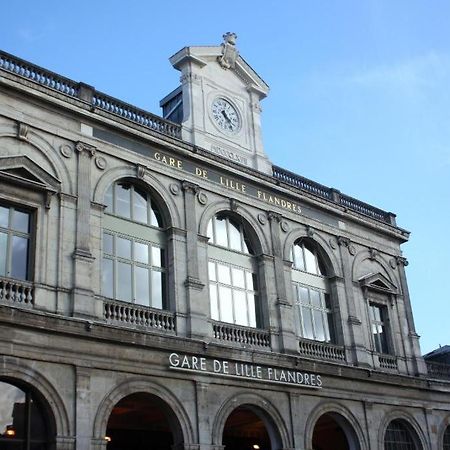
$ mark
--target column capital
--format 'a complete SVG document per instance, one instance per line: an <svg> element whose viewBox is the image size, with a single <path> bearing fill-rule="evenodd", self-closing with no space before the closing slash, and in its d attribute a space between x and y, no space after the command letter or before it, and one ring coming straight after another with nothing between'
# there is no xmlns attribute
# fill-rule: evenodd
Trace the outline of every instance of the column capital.
<svg viewBox="0 0 450 450"><path fill-rule="evenodd" d="M409 265L409 264L408 260L404 257L400 256L397 256L396 259L397 264L405 267Z"/></svg>
<svg viewBox="0 0 450 450"><path fill-rule="evenodd" d="M185 179L182 183L182 187L183 191L191 193L195 195L196 194L200 192L200 186L196 184L186 180Z"/></svg>
<svg viewBox="0 0 450 450"><path fill-rule="evenodd" d="M341 246L347 247L349 246L351 241L350 240L349 238L341 236L338 236L337 239L338 245Z"/></svg>
<svg viewBox="0 0 450 450"><path fill-rule="evenodd" d="M267 214L268 219L272 222L276 222L281 223L283 217L281 214L271 211L270 210Z"/></svg>
<svg viewBox="0 0 450 450"><path fill-rule="evenodd" d="M91 157L93 157L95 155L96 151L96 147L89 144L85 143L81 141L78 141L75 146L76 151L81 154L84 152L85 152Z"/></svg>

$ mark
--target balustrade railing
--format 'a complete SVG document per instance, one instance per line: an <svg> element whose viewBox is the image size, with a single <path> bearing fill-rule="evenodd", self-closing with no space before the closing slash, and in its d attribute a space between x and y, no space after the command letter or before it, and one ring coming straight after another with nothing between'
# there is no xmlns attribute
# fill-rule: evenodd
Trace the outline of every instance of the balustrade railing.
<svg viewBox="0 0 450 450"><path fill-rule="evenodd" d="M428 373L428 376L432 378L437 378L441 379L450 380L450 364L445 364L434 362L426 361L426 365Z"/></svg>
<svg viewBox="0 0 450 450"><path fill-rule="evenodd" d="M32 305L34 300L34 293L33 286L30 282L9 279L5 278L0 278L0 301L10 303L16 305Z"/></svg>
<svg viewBox="0 0 450 450"><path fill-rule="evenodd" d="M398 364L397 359L395 356L384 354L379 354L378 356L379 364L380 368L385 369L394 370L398 370Z"/></svg>
<svg viewBox="0 0 450 450"><path fill-rule="evenodd" d="M107 323L118 325L135 326L167 332L175 332L176 328L176 323L174 314L171 312L154 309L134 304L104 299L104 317Z"/></svg>
<svg viewBox="0 0 450 450"><path fill-rule="evenodd" d="M247 345L270 348L270 333L265 330L244 327L232 324L213 322L213 330L214 338L221 341L232 342Z"/></svg>
<svg viewBox="0 0 450 450"><path fill-rule="evenodd" d="M329 343L299 339L299 353L303 356L325 360L342 362L346 362L345 352L344 348L340 346L331 344Z"/></svg>

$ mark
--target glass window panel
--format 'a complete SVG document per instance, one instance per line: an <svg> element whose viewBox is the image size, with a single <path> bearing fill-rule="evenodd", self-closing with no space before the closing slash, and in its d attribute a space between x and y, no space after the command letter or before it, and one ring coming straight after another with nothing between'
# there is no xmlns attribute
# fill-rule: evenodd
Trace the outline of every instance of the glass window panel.
<svg viewBox="0 0 450 450"><path fill-rule="evenodd" d="M333 317L331 313L327 313L326 316L327 323L328 325L326 328L327 337L327 341L334 341L335 337L334 330Z"/></svg>
<svg viewBox="0 0 450 450"><path fill-rule="evenodd" d="M234 286L245 289L245 283L244 270L242 269L232 268L232 274L233 286Z"/></svg>
<svg viewBox="0 0 450 450"><path fill-rule="evenodd" d="M319 341L325 341L325 337L324 327L325 325L323 319L323 312L318 310L314 310L313 313L315 329L315 339Z"/></svg>
<svg viewBox="0 0 450 450"><path fill-rule="evenodd" d="M0 275L5 276L6 274L6 269L7 249L7 234L5 233L0 232Z"/></svg>
<svg viewBox="0 0 450 450"><path fill-rule="evenodd" d="M116 201L116 206L115 210L116 214L117 214L126 218L131 218L130 190L131 186L127 184L122 183L118 183L115 185Z"/></svg>
<svg viewBox="0 0 450 450"><path fill-rule="evenodd" d="M208 262L208 269L209 279L212 281L216 281L216 264L212 262Z"/></svg>
<svg viewBox="0 0 450 450"><path fill-rule="evenodd" d="M135 281L135 302L142 305L149 306L150 304L150 297L149 274L149 269L137 266L136 265L134 269Z"/></svg>
<svg viewBox="0 0 450 450"><path fill-rule="evenodd" d="M256 319L256 305L257 297L255 294L251 293L247 293L248 311L249 319L249 323L247 324L251 327L255 327L257 326Z"/></svg>
<svg viewBox="0 0 450 450"><path fill-rule="evenodd" d="M0 205L0 227L7 228L9 227L9 208L1 207Z"/></svg>
<svg viewBox="0 0 450 450"><path fill-rule="evenodd" d="M309 291L307 288L300 286L298 286L298 290L300 298L300 302L304 304L308 304L310 303L309 296Z"/></svg>
<svg viewBox="0 0 450 450"><path fill-rule="evenodd" d="M229 248L238 251L242 251L241 238L241 234L238 226L230 220L228 225L229 225L228 229L229 233Z"/></svg>
<svg viewBox="0 0 450 450"><path fill-rule="evenodd" d="M29 224L30 214L26 213L16 210L13 211L12 224L12 229L25 233L29 233Z"/></svg>
<svg viewBox="0 0 450 450"><path fill-rule="evenodd" d="M250 272L246 271L245 273L246 277L246 286L247 290L255 290L256 282L255 284L255 279L256 277Z"/></svg>
<svg viewBox="0 0 450 450"><path fill-rule="evenodd" d="M162 267L163 257L163 249L162 249L158 247L151 247L152 261L152 266L158 267Z"/></svg>
<svg viewBox="0 0 450 450"><path fill-rule="evenodd" d="M310 290L310 297L312 306L315 307L319 308L322 306L321 303L321 293L318 291L311 289Z"/></svg>
<svg viewBox="0 0 450 450"><path fill-rule="evenodd" d="M210 300L211 318L214 320L219 320L219 312L218 303L217 290L217 286L214 284L210 284L209 288L210 296Z"/></svg>
<svg viewBox="0 0 450 450"><path fill-rule="evenodd" d="M116 239L116 255L123 258L130 259L131 259L131 247L132 241L128 239L117 236Z"/></svg>
<svg viewBox="0 0 450 450"><path fill-rule="evenodd" d="M245 291L235 290L233 292L234 301L235 323L244 326L248 325L248 320L247 301Z"/></svg>
<svg viewBox="0 0 450 450"><path fill-rule="evenodd" d="M132 297L131 288L132 288L131 265L126 263L121 262L117 262L117 298L121 300L127 301L131 301Z"/></svg>
<svg viewBox="0 0 450 450"><path fill-rule="evenodd" d="M111 185L105 194L104 202L106 206L105 212L113 212L113 185Z"/></svg>
<svg viewBox="0 0 450 450"><path fill-rule="evenodd" d="M143 191L135 187L134 186L133 199L133 219L140 222L148 223L148 215L147 194Z"/></svg>
<svg viewBox="0 0 450 450"><path fill-rule="evenodd" d="M373 306L373 310L374 318L375 321L379 321L380 323L381 319L380 308L376 306Z"/></svg>
<svg viewBox="0 0 450 450"><path fill-rule="evenodd" d="M230 268L230 267L221 264L217 264L217 269L218 281L221 283L231 285Z"/></svg>
<svg viewBox="0 0 450 450"><path fill-rule="evenodd" d="M226 221L225 219L215 218L215 244L220 245L226 247L228 247L228 243L226 227Z"/></svg>
<svg viewBox="0 0 450 450"><path fill-rule="evenodd" d="M157 227L162 227L163 225L162 217L158 209L151 202L150 215L150 225Z"/></svg>
<svg viewBox="0 0 450 450"><path fill-rule="evenodd" d="M152 294L151 305L152 307L162 309L163 305L163 274L158 271L152 271Z"/></svg>
<svg viewBox="0 0 450 450"><path fill-rule="evenodd" d="M113 260L105 258L103 258L102 275L102 294L106 297L113 298L114 296L113 290L114 290L113 266Z"/></svg>
<svg viewBox="0 0 450 450"><path fill-rule="evenodd" d="M29 239L17 236L13 236L12 239L11 262L11 270L10 270L12 278L27 279L28 257L28 251Z"/></svg>
<svg viewBox="0 0 450 450"><path fill-rule="evenodd" d="M142 263L147 264L149 263L149 257L148 244L146 244L138 242L134 242L134 260Z"/></svg>
<svg viewBox="0 0 450 450"><path fill-rule="evenodd" d="M293 298L296 303L300 302L299 301L299 296L297 288L297 284L296 283L292 283L292 288Z"/></svg>
<svg viewBox="0 0 450 450"><path fill-rule="evenodd" d="M299 270L305 270L305 268L303 256L303 252L302 248L299 244L295 244L293 248L294 263L294 267Z"/></svg>
<svg viewBox="0 0 450 450"><path fill-rule="evenodd" d="M113 255L113 237L112 235L107 233L103 233L103 252L109 254Z"/></svg>
<svg viewBox="0 0 450 450"><path fill-rule="evenodd" d="M213 223L212 225L213 220L210 220L207 227L207 237L211 238L210 239L210 241L213 241Z"/></svg>
<svg viewBox="0 0 450 450"><path fill-rule="evenodd" d="M317 274L317 267L315 254L309 249L305 246L304 247L304 253L305 259L306 271L310 273Z"/></svg>
<svg viewBox="0 0 450 450"><path fill-rule="evenodd" d="M312 320L311 310L308 308L302 307L301 309L301 313L303 329L303 337L306 338L310 339L314 339Z"/></svg>
<svg viewBox="0 0 450 450"><path fill-rule="evenodd" d="M232 297L232 293L230 288L222 286L219 286L219 296L220 316L220 320L226 322L233 323Z"/></svg>
<svg viewBox="0 0 450 450"><path fill-rule="evenodd" d="M253 251L251 246L244 233L244 235L242 243L242 252L245 253L249 254L253 254Z"/></svg>

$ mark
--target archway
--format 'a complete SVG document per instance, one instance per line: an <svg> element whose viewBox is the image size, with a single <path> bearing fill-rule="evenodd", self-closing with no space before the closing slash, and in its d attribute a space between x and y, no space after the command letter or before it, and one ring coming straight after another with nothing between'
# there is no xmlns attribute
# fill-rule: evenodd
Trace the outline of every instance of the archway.
<svg viewBox="0 0 450 450"><path fill-rule="evenodd" d="M279 434L274 425L259 408L249 405L241 405L232 411L227 419L223 430L222 445L224 445L226 450L270 450L282 447Z"/></svg>
<svg viewBox="0 0 450 450"><path fill-rule="evenodd" d="M317 421L314 427L312 442L312 446L313 450L359 450L360 447L354 431L353 429L344 417L336 413L324 413Z"/></svg>
<svg viewBox="0 0 450 450"><path fill-rule="evenodd" d="M168 405L158 397L149 393L139 392L124 397L115 405L108 420L105 439L108 441L107 450L142 450L150 448L157 450L171 450L172 446L182 443L182 433L175 415Z"/></svg>

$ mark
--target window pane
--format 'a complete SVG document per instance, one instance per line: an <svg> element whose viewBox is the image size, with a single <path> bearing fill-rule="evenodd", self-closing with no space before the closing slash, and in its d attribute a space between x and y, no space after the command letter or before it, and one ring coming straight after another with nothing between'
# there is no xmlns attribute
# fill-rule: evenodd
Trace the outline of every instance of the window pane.
<svg viewBox="0 0 450 450"><path fill-rule="evenodd" d="M152 294L151 305L152 307L162 309L163 303L163 273L156 271L152 271Z"/></svg>
<svg viewBox="0 0 450 450"><path fill-rule="evenodd" d="M163 225L163 223L161 215L158 209L151 203L150 216L150 224L153 226L158 227L162 227Z"/></svg>
<svg viewBox="0 0 450 450"><path fill-rule="evenodd" d="M17 236L13 236L12 239L11 262L11 276L14 278L27 279L28 257L28 247L29 239Z"/></svg>
<svg viewBox="0 0 450 450"><path fill-rule="evenodd" d="M311 288L310 293L311 303L313 307L315 307L319 308L322 306L321 303L321 296L320 292L312 289Z"/></svg>
<svg viewBox="0 0 450 450"><path fill-rule="evenodd" d="M207 227L207 237L209 237L211 242L213 242L213 223L212 225L213 220L210 220Z"/></svg>
<svg viewBox="0 0 450 450"><path fill-rule="evenodd" d="M255 290L256 284L256 276L254 275L250 272L247 271L245 272L246 276L246 280L247 290Z"/></svg>
<svg viewBox="0 0 450 450"><path fill-rule="evenodd" d="M134 246L134 260L142 263L147 264L149 263L149 257L148 244L140 243L135 241Z"/></svg>
<svg viewBox="0 0 450 450"><path fill-rule="evenodd" d="M210 284L209 288L210 296L210 300L211 318L214 320L219 320L218 297L217 299L217 286L214 284Z"/></svg>
<svg viewBox="0 0 450 450"><path fill-rule="evenodd" d="M248 323L247 304L245 291L234 290L233 293L234 301L235 323L237 324L246 326Z"/></svg>
<svg viewBox="0 0 450 450"><path fill-rule="evenodd" d="M132 265L120 262L117 262L117 298L121 300L130 301L132 300L131 291L132 283L131 270L131 266Z"/></svg>
<svg viewBox="0 0 450 450"><path fill-rule="evenodd" d="M310 250L305 246L304 247L304 251L306 267L306 271L310 273L316 274L318 273L317 271L316 258L313 252Z"/></svg>
<svg viewBox="0 0 450 450"><path fill-rule="evenodd" d="M219 292L220 314L220 320L226 322L233 323L232 299L231 289L223 286L219 286Z"/></svg>
<svg viewBox="0 0 450 450"><path fill-rule="evenodd" d="M215 244L220 245L228 248L228 244L226 228L226 223L225 219L223 219L215 218Z"/></svg>
<svg viewBox="0 0 450 450"><path fill-rule="evenodd" d="M138 188L134 187L133 202L133 219L140 222L147 223L148 221L147 210L148 212L147 201L147 194Z"/></svg>
<svg viewBox="0 0 450 450"><path fill-rule="evenodd" d="M315 339L319 341L325 341L325 337L323 315L322 311L316 310L314 310L313 313L315 329Z"/></svg>
<svg viewBox="0 0 450 450"><path fill-rule="evenodd" d="M208 262L208 268L209 280L214 281L216 281L216 270L215 268L216 264L212 262Z"/></svg>
<svg viewBox="0 0 450 450"><path fill-rule="evenodd" d="M7 234L5 233L1 233L0 231L0 275L5 276L6 274L6 268L7 248Z"/></svg>
<svg viewBox="0 0 450 450"><path fill-rule="evenodd" d="M107 233L103 233L103 252L109 254L113 255L113 237L112 235Z"/></svg>
<svg viewBox="0 0 450 450"><path fill-rule="evenodd" d="M29 233L29 214L16 210L14 210L13 213L12 225L12 229L25 233Z"/></svg>
<svg viewBox="0 0 450 450"><path fill-rule="evenodd" d="M221 264L217 264L218 276L218 282L226 284L231 285L230 271L230 267Z"/></svg>
<svg viewBox="0 0 450 450"><path fill-rule="evenodd" d="M9 227L9 208L1 207L0 205L0 227L7 228Z"/></svg>
<svg viewBox="0 0 450 450"><path fill-rule="evenodd" d="M241 239L241 235L238 226L230 220L229 221L229 225L228 229L229 233L229 248L230 248L237 251L242 251Z"/></svg>
<svg viewBox="0 0 450 450"><path fill-rule="evenodd" d="M113 271L113 261L107 258L103 258L102 275L102 293L105 297L114 298L113 290L114 286Z"/></svg>
<svg viewBox="0 0 450 450"><path fill-rule="evenodd" d="M116 239L116 255L123 258L130 259L131 259L131 244L132 244L131 240L123 238L117 236Z"/></svg>
<svg viewBox="0 0 450 450"><path fill-rule="evenodd" d="M115 212L119 215L127 218L131 218L130 197L130 185L122 183L118 183L115 185L116 201L116 207Z"/></svg>
<svg viewBox="0 0 450 450"><path fill-rule="evenodd" d="M152 260L151 262L152 266L158 267L162 267L162 262L164 261L163 254L163 249L156 247L151 247L152 256Z"/></svg>
<svg viewBox="0 0 450 450"><path fill-rule="evenodd" d="M244 270L235 268L232 268L232 274L233 286L235 286L241 288L245 288Z"/></svg>
<svg viewBox="0 0 450 450"><path fill-rule="evenodd" d="M301 310L302 321L303 327L303 337L306 338L310 339L314 339L311 310L308 308L302 307Z"/></svg>
<svg viewBox="0 0 450 450"><path fill-rule="evenodd" d="M105 194L104 202L106 206L105 212L113 212L113 186L112 184Z"/></svg>
<svg viewBox="0 0 450 450"><path fill-rule="evenodd" d="M135 302L146 306L150 306L149 275L149 269L135 266Z"/></svg>
<svg viewBox="0 0 450 450"><path fill-rule="evenodd" d="M303 253L301 245L297 244L295 244L293 248L294 266L296 269L305 271L305 267L303 257Z"/></svg>
<svg viewBox="0 0 450 450"><path fill-rule="evenodd" d="M256 306L257 296L252 293L247 293L247 301L248 307L249 321L248 325L251 327L255 327L257 326L256 321Z"/></svg>
<svg viewBox="0 0 450 450"><path fill-rule="evenodd" d="M309 304L310 303L309 298L309 291L307 288L300 286L298 286L299 296L300 294L300 299L301 303L305 304Z"/></svg>

